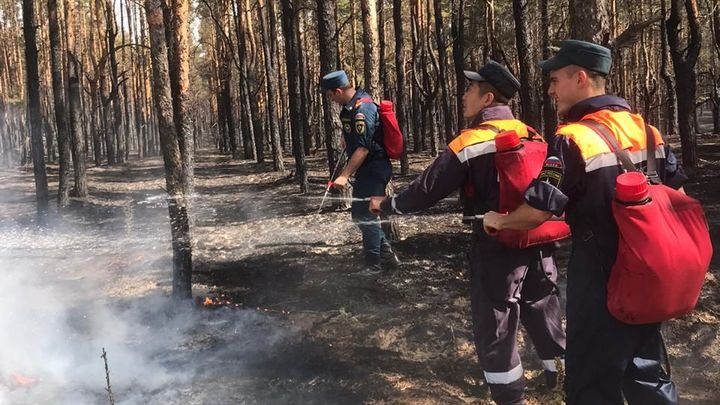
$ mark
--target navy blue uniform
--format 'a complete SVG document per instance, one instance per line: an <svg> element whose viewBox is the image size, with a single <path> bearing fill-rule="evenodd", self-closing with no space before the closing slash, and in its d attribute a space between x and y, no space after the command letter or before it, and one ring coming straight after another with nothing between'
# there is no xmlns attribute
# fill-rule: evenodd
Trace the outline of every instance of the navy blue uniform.
<svg viewBox="0 0 720 405"><path fill-rule="evenodd" d="M564 212L572 231L573 247L568 269L567 310L566 392L568 405L622 405L624 397L630 404L658 405L678 403L675 387L662 370L663 352L659 324L641 325L627 325L613 318L607 308L607 284L610 270L616 258L618 233L611 210L616 177L623 171L615 155L600 136L580 121L593 120L608 127L638 167L644 168L647 162L646 136L643 118L631 112L626 100L611 96L599 96L584 100L570 109L567 122L558 128L552 146L548 164L526 192L526 202L532 207L559 215ZM656 138L658 173L666 185L678 188L687 180L670 149L663 143L658 131L650 127Z"/></svg>
<svg viewBox="0 0 720 405"><path fill-rule="evenodd" d="M385 189L392 175L392 167L389 159L380 141L382 136L379 115L377 107L373 102L359 102L364 98L370 98L369 94L358 88L353 98L343 106L340 115L348 158L360 147L368 149L369 153L365 160L355 173L355 182L353 186L353 197L360 199L375 196L385 196ZM369 202L354 200L352 204L351 211L353 220L357 223L362 233L363 241L363 247L366 264L372 266L380 266L380 250L390 250L390 246L384 234L376 216L369 212Z"/></svg>
<svg viewBox="0 0 720 405"><path fill-rule="evenodd" d="M494 401L502 405L522 404L525 382L516 339L519 323L523 324L531 339L549 377L553 377L556 371L555 358L562 358L564 354L565 336L562 330L559 298L554 284L557 274L551 246L516 249L505 247L485 233L479 221L473 221L474 238L470 254L471 307L476 350ZM494 119L484 121L479 126L462 131L424 172L403 191L381 205L382 212L409 213L428 208L469 182L474 189L473 210L476 215L498 209L499 199L498 173L495 164L495 130L487 129L492 127L502 130L514 130L522 137L527 137L528 127L513 117L509 108L504 105L483 109L483 115Z"/></svg>

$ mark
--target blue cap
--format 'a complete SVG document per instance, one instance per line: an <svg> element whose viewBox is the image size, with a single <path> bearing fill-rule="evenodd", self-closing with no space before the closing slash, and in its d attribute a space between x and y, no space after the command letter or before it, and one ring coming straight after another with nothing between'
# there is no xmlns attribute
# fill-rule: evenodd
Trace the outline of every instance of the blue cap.
<svg viewBox="0 0 720 405"><path fill-rule="evenodd" d="M569 65L576 65L607 76L610 70L612 62L612 58L610 49L593 43L577 40L565 40L560 43L560 48L556 55L549 59L540 62L539 66L545 72L561 69Z"/></svg>
<svg viewBox="0 0 720 405"><path fill-rule="evenodd" d="M502 95L508 99L512 98L519 89L520 87L520 83L510 71L504 66L496 62L491 60L476 72L472 71L464 71L465 77L470 80L486 82L490 84Z"/></svg>
<svg viewBox="0 0 720 405"><path fill-rule="evenodd" d="M328 90L344 87L349 85L349 81L345 71L343 70L339 70L327 74L321 78L320 83L320 87L319 92L324 93Z"/></svg>

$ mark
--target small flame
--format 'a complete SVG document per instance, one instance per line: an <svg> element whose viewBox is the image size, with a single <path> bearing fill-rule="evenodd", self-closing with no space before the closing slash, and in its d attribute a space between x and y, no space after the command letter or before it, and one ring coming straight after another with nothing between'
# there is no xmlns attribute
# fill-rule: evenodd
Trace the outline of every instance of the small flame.
<svg viewBox="0 0 720 405"><path fill-rule="evenodd" d="M213 305L213 301L212 298L208 297L206 297L203 303L203 305L208 306Z"/></svg>
<svg viewBox="0 0 720 405"><path fill-rule="evenodd" d="M20 374L12 374L12 376L17 384L22 386L32 384L36 382L37 382L37 380L30 377L24 376Z"/></svg>

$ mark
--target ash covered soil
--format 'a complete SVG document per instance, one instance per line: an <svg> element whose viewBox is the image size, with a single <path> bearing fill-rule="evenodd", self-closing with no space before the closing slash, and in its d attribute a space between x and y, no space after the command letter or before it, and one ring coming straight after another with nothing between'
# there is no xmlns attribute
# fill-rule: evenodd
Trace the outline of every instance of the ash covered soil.
<svg viewBox="0 0 720 405"><path fill-rule="evenodd" d="M43 403L108 403L104 366L98 354L106 346L115 403L242 404L491 404L474 351L470 318L466 252L472 239L469 228L460 222L457 203L452 197L422 215L397 217L401 238L393 244L404 265L373 280L348 275L362 268L360 235L348 212L329 207L317 214L326 176L322 153L310 158L311 191L301 196L294 180L271 171L271 165L236 160L202 151L196 159L196 195L193 202L194 248L193 305L179 308L168 303L172 269L162 162L158 157L132 161L123 167L89 169L90 199L85 204L75 200L67 211L55 214L49 231L35 228L32 169L0 172L0 266L11 273L32 274L32 282L6 283L0 287L25 293L3 307L13 312L26 294L56 297L51 303L38 297L33 314L55 305L62 309L42 316L39 324L55 318L57 325L39 341L25 338L43 328L21 317L0 318L0 327L14 328L17 339L4 342L5 350L36 352L30 359L3 360L0 348L0 404ZM698 308L691 315L668 323L665 331L675 379L685 404L716 404L720 402L720 319L719 262L714 259ZM715 243L720 219L720 146L702 138L698 141L703 164L695 181L685 188L705 205ZM559 395L540 386L540 363L522 333L520 338L527 383L528 404L555 404ZM411 175L395 177L396 188L401 188L431 161L430 156L411 156ZM563 288L568 247L558 253ZM57 189L57 169L50 166L51 189ZM62 361L46 361L60 355Z"/></svg>

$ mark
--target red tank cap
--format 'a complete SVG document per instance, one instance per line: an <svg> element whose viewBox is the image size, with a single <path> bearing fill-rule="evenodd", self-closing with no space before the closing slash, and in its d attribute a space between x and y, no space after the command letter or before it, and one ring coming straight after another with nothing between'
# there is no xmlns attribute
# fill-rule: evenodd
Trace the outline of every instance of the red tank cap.
<svg viewBox="0 0 720 405"><path fill-rule="evenodd" d="M521 142L519 137L515 131L507 131L499 133L495 138L496 151L500 152L507 151L515 148L519 146Z"/></svg>
<svg viewBox="0 0 720 405"><path fill-rule="evenodd" d="M632 202L641 201L649 197L649 188L646 176L640 172L629 172L619 175L616 179L616 198L621 201Z"/></svg>
<svg viewBox="0 0 720 405"><path fill-rule="evenodd" d="M382 100L379 105L381 113L382 112L392 112L393 110L393 102L388 100Z"/></svg>

